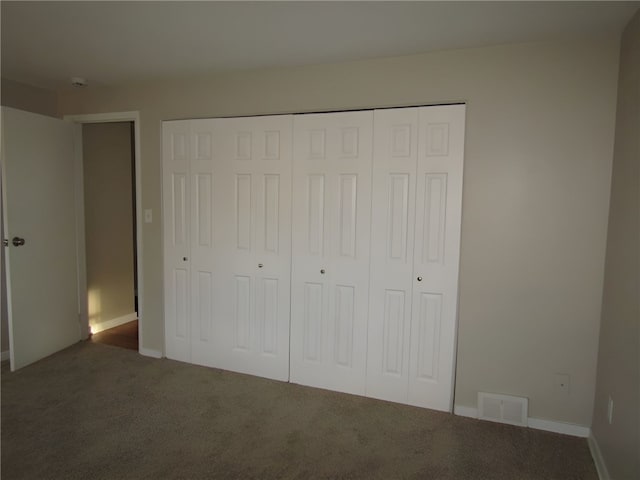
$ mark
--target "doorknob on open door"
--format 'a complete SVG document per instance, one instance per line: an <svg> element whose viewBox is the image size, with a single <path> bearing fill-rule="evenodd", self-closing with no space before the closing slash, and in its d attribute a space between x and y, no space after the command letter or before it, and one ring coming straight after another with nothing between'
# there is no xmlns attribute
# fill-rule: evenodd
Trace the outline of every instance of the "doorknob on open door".
<svg viewBox="0 0 640 480"><path fill-rule="evenodd" d="M12 240L13 245L17 247L19 246L23 246L25 243L25 239L23 238L18 237L14 237Z"/></svg>

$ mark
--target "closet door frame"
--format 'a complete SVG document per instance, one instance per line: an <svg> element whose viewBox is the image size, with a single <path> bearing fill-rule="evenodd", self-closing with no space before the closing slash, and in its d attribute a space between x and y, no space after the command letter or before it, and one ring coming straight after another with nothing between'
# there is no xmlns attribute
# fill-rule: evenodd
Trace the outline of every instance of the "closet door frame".
<svg viewBox="0 0 640 480"><path fill-rule="evenodd" d="M192 310L197 303L192 258L191 244L197 234L190 218L191 207L197 202L198 181L190 170L191 158L199 147L193 126L202 120L163 121L163 210L165 297L165 339L166 357L310 385L448 411L452 409L456 360L462 186L466 105L415 107L292 115L290 187L289 325L288 346L290 359L287 374L274 376L242 367L237 368L221 359L217 347L210 356L194 354L192 345L202 328L195 323ZM299 183L299 154L296 150L296 119L321 115L372 115L370 146L371 161L368 175L357 175L357 189L368 191L369 203L357 218L365 223L366 245L361 249L368 258L364 346L349 353L364 358L361 379L322 368L308 378L292 365L307 354L310 347L303 331L305 307L293 307L296 301L307 301L316 294L320 313L316 343L319 362L337 358L340 347L329 339L337 327L335 320L337 287L348 287L344 281L336 280L341 264L331 259L350 242L330 233L341 221L334 212L341 208L340 193L353 182L353 170L336 170L337 181L325 173L308 171L304 183ZM394 276L392 263L379 264L381 253L397 256L398 252L384 251L374 244L381 231L373 218L380 206L394 201L401 201L401 233L399 255L405 259L404 270L411 271L410 280L404 279L397 287L385 289L406 293L373 298L378 288L374 275ZM300 258L300 209L304 207L310 215L309 189L322 190L322 205L316 213L316 227L323 229L316 243L317 257L296 266L296 258ZM369 312L380 311L386 316L401 296L403 301L396 314L402 315L402 325L396 324L396 339L403 345L393 356L388 345L371 346L384 340L387 325L367 323ZM378 183L375 159L379 148L394 149L399 163L385 167L386 182L394 182L395 198L374 199ZM378 114L392 115L396 111L400 121L387 139L378 138L375 119ZM387 387L373 388L372 378L381 374L381 367L396 376ZM251 308L254 317L259 294L256 276L251 285ZM318 139L309 137L311 155L325 156L326 143L318 150ZM265 230L255 218L258 199L253 195L251 202L252 228ZM217 215L211 210L212 243L220 238L213 222ZM217 303L216 290L221 280L214 277L211 284L213 303ZM308 276L306 284L316 288L298 288L294 282ZM342 147L348 149L349 139L343 128ZM402 114L412 111L412 120L401 122ZM215 317L206 335L215 336ZM429 334L436 340L425 350ZM212 172L213 197L215 193L216 174ZM231 119L208 119L213 124ZM263 117L244 117L248 123ZM257 266L267 263L252 257ZM445 293L439 290L438 282L446 287ZM356 241L362 241L362 233L359 229ZM436 225L443 231L434 234ZM210 270L217 270L213 260ZM213 127L223 132L225 127Z"/></svg>

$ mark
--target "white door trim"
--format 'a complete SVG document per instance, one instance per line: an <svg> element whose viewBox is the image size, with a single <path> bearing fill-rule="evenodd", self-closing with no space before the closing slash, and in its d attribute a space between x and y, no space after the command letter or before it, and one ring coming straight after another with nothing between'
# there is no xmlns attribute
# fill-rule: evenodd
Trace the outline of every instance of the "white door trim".
<svg viewBox="0 0 640 480"><path fill-rule="evenodd" d="M138 111L129 111L127 112L117 112L92 114L64 115L64 119L80 124L93 123L134 122L134 132L136 199L137 282L138 302L138 319L139 353L143 355L148 355L149 349L143 348L144 342L144 330L143 309L144 301L143 278L143 237L142 182L140 124L140 115ZM77 197L76 214L78 218L78 244L79 292L81 319L81 335L84 340L88 337L89 330L87 296L86 275L86 257L84 235L84 205L82 155L80 150L80 155L76 155L76 191Z"/></svg>

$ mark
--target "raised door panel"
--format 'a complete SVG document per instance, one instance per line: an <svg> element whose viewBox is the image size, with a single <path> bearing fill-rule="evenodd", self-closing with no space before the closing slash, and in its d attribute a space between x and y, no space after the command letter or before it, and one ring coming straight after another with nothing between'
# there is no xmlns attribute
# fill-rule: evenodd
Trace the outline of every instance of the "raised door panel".
<svg viewBox="0 0 640 480"><path fill-rule="evenodd" d="M322 346L324 342L325 332L325 309L324 301L326 297L325 291L325 285L321 283L305 282L303 286L304 293L302 298L301 305L303 310L302 323L302 341L301 348L303 361L319 363L323 360Z"/></svg>
<svg viewBox="0 0 640 480"><path fill-rule="evenodd" d="M293 197L293 236L291 355L291 378L293 382L359 394L364 394L366 359L366 337L368 305L369 241L371 189L372 111L297 116L294 121L294 168Z"/></svg>
<svg viewBox="0 0 640 480"><path fill-rule="evenodd" d="M190 159L191 150L189 121L163 122L163 172L164 252L165 332L166 354L168 358L184 361L191 361L191 324L190 320L191 294L190 261L189 263L191 234Z"/></svg>
<svg viewBox="0 0 640 480"><path fill-rule="evenodd" d="M257 288L256 305L256 315L258 323L259 337L259 354L265 356L277 356L281 350L283 346L279 340L279 331L282 326L279 320L279 315L281 307L279 299L280 282L278 278L271 278L263 277L258 279L259 284Z"/></svg>
<svg viewBox="0 0 640 480"><path fill-rule="evenodd" d="M233 325L235 334L232 345L232 349L236 351L249 352L251 347L251 333L252 328L251 321L252 290L251 286L252 280L249 276L240 275L236 275L234 279L234 306Z"/></svg>
<svg viewBox="0 0 640 480"><path fill-rule="evenodd" d="M334 353L333 362L337 365L348 368L352 368L354 361L354 335L355 295L355 286L350 286L336 285L334 290L335 308L333 315L334 333L333 337Z"/></svg>
<svg viewBox="0 0 640 480"><path fill-rule="evenodd" d="M280 174L275 174L265 174L263 177L263 210L262 214L263 224L262 241L260 246L265 253L278 255L280 243L279 240L281 232L279 217L281 208L280 189Z"/></svg>
<svg viewBox="0 0 640 480"><path fill-rule="evenodd" d="M340 174L338 180L339 184L338 227L339 248L338 246L339 256L355 258L356 254L356 238L357 216L358 184L358 178L356 174Z"/></svg>
<svg viewBox="0 0 640 480"><path fill-rule="evenodd" d="M213 213L212 195L213 181L213 172L207 172L205 173L195 173L193 179L194 213L193 224L194 234L193 236L196 248L200 248L209 249L213 248Z"/></svg>
<svg viewBox="0 0 640 480"><path fill-rule="evenodd" d="M235 174L234 183L235 187L235 191L233 208L234 212L235 250L251 252L252 248L252 231L254 224L252 217L252 197L253 183L251 174Z"/></svg>
<svg viewBox="0 0 640 480"><path fill-rule="evenodd" d="M171 232L172 233L170 247L177 249L188 249L188 237L187 230L188 214L187 210L188 206L187 191L187 174L180 172L174 172L170 174L170 190L169 194L170 208L169 208Z"/></svg>
<svg viewBox="0 0 640 480"><path fill-rule="evenodd" d="M405 316L406 306L406 299L405 292L397 290L386 290L384 294L383 326L382 343L382 373L386 375L402 377L405 369L405 347L406 341L404 337L406 321Z"/></svg>
<svg viewBox="0 0 640 480"><path fill-rule="evenodd" d="M425 107L419 110L419 140L417 172L416 216L414 261L413 304L409 392L409 404L451 412L455 361L455 350L457 319L458 273L459 266L465 109L462 104L453 106Z"/></svg>
<svg viewBox="0 0 640 480"><path fill-rule="evenodd" d="M414 333L416 337L416 353L415 376L422 380L433 380L437 381L438 373L440 342L440 330L442 319L442 294L425 293L421 293L417 299L414 325L417 327Z"/></svg>
<svg viewBox="0 0 640 480"><path fill-rule="evenodd" d="M413 246L415 215L415 196L417 153L418 108L375 110L371 247L371 260L367 374L367 396L405 403L408 401L408 394L413 261Z"/></svg>
<svg viewBox="0 0 640 480"><path fill-rule="evenodd" d="M213 273L208 271L198 271L195 273L194 291L195 297L193 313L194 321L194 326L193 331L195 340L207 344L211 341L212 335L211 328L213 295Z"/></svg>
<svg viewBox="0 0 640 480"><path fill-rule="evenodd" d="M321 257L324 256L324 239L325 235L324 228L325 220L324 216L325 198L325 176L322 174L309 174L306 179L307 187L305 198L307 207L305 229L304 248L307 254Z"/></svg>

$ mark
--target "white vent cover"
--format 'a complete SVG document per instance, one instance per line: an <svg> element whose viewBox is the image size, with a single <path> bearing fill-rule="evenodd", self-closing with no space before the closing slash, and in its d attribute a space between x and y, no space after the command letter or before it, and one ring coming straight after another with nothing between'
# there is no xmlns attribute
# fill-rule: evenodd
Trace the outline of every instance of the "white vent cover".
<svg viewBox="0 0 640 480"><path fill-rule="evenodd" d="M478 418L480 419L520 426L528 426L528 398L497 394L480 392L478 394Z"/></svg>

